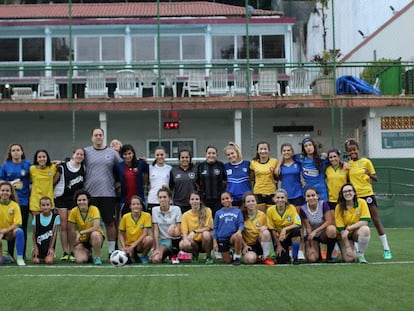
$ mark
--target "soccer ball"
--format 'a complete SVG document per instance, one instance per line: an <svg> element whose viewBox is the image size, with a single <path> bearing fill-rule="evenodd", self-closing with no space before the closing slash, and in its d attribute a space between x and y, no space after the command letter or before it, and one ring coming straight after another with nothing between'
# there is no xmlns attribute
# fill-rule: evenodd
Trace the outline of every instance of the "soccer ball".
<svg viewBox="0 0 414 311"><path fill-rule="evenodd" d="M111 254L110 259L110 261L113 266L120 267L125 265L128 261L128 258L127 253L121 250L116 250Z"/></svg>

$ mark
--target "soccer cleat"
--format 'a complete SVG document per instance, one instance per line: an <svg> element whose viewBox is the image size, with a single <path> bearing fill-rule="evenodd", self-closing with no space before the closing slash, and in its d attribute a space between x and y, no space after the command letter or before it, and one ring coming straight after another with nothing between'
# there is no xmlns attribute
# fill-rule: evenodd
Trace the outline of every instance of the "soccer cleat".
<svg viewBox="0 0 414 311"><path fill-rule="evenodd" d="M334 249L332 253L332 259L335 259L339 257L339 252L338 251Z"/></svg>
<svg viewBox="0 0 414 311"><path fill-rule="evenodd" d="M176 257L178 256L172 256L171 259L171 263L174 264L179 264L180 262L178 258Z"/></svg>
<svg viewBox="0 0 414 311"><path fill-rule="evenodd" d="M100 257L95 257L93 262L95 266L96 265L102 265L102 262Z"/></svg>
<svg viewBox="0 0 414 311"><path fill-rule="evenodd" d="M69 260L69 256L71 256L65 252L64 252L62 257L60 259L61 261L65 261Z"/></svg>
<svg viewBox="0 0 414 311"><path fill-rule="evenodd" d="M266 266L267 265L271 266L275 265L275 262L269 257L268 257L264 259L263 262Z"/></svg>
<svg viewBox="0 0 414 311"><path fill-rule="evenodd" d="M70 253L68 256L68 260L72 262L75 262L76 259L73 253Z"/></svg>
<svg viewBox="0 0 414 311"><path fill-rule="evenodd" d="M209 265L214 264L214 260L210 257L208 258L206 258L205 263L207 265Z"/></svg>
<svg viewBox="0 0 414 311"><path fill-rule="evenodd" d="M392 258L392 254L390 250L384 250L383 257L383 258L387 260L391 260Z"/></svg>
<svg viewBox="0 0 414 311"><path fill-rule="evenodd" d="M16 261L17 265L20 266L26 266L24 259L22 257L18 257Z"/></svg>
<svg viewBox="0 0 414 311"><path fill-rule="evenodd" d="M235 266L240 266L241 263L239 258L237 258L233 260L232 264Z"/></svg>
<svg viewBox="0 0 414 311"><path fill-rule="evenodd" d="M186 260L186 253L183 251L181 251L179 252L177 258L178 256L178 260Z"/></svg>
<svg viewBox="0 0 414 311"><path fill-rule="evenodd" d="M294 258L292 262L293 265L299 265L300 263L301 262L297 259L299 258Z"/></svg>
<svg viewBox="0 0 414 311"><path fill-rule="evenodd" d="M141 256L140 259L141 263L144 264L148 264L149 262L149 257L147 256Z"/></svg>
<svg viewBox="0 0 414 311"><path fill-rule="evenodd" d="M256 260L256 264L263 264L264 262L262 257L261 256L257 256Z"/></svg>
<svg viewBox="0 0 414 311"><path fill-rule="evenodd" d="M324 260L326 260L327 256L327 254L325 250L322 250L321 253L321 258Z"/></svg>
<svg viewBox="0 0 414 311"><path fill-rule="evenodd" d="M366 264L368 263L363 254L357 254L357 258L358 262L362 264Z"/></svg>

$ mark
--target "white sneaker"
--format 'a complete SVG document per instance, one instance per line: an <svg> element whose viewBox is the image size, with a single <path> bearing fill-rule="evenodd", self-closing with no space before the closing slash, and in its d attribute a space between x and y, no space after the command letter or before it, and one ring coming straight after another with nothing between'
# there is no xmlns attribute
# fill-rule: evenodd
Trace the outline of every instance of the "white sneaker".
<svg viewBox="0 0 414 311"><path fill-rule="evenodd" d="M171 259L171 263L174 264L179 264L180 262L178 258L176 257L178 256L172 256Z"/></svg>
<svg viewBox="0 0 414 311"><path fill-rule="evenodd" d="M219 259L217 260L223 259L221 252L217 251L214 251L214 255L215 259Z"/></svg>
<svg viewBox="0 0 414 311"><path fill-rule="evenodd" d="M25 262L23 258L17 258L16 262L18 266L26 266Z"/></svg>
<svg viewBox="0 0 414 311"><path fill-rule="evenodd" d="M305 260L304 252L301 250L299 250L298 255L298 260Z"/></svg>

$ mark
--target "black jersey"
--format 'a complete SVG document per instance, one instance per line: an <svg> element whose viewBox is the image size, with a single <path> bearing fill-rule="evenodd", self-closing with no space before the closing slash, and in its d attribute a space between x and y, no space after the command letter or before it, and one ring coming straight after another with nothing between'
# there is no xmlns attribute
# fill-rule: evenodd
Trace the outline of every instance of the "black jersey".
<svg viewBox="0 0 414 311"><path fill-rule="evenodd" d="M40 220L41 216L41 214L39 214L35 216L36 236L36 242L39 252L39 257L40 259L44 259L47 255L53 235L53 231L55 222L55 220L58 215L52 213L52 216L50 222L45 226L42 225Z"/></svg>
<svg viewBox="0 0 414 311"><path fill-rule="evenodd" d="M225 185L226 177L224 165L222 162L218 161L211 163L204 161L198 165L197 175L197 182L199 186L204 200L219 199L221 194L225 189Z"/></svg>

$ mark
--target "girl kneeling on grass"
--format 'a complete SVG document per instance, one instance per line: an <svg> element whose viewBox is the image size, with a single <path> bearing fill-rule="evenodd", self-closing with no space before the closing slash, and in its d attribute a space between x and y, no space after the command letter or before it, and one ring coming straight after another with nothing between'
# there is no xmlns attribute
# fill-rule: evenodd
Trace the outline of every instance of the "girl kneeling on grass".
<svg viewBox="0 0 414 311"><path fill-rule="evenodd" d="M233 263L233 265L240 265L240 261L242 245L242 232L244 229L244 222L242 212L237 208L232 206L233 197L228 191L221 194L221 203L223 207L217 211L214 218L213 243L213 248L221 254L225 263ZM231 257L230 248L232 245L234 248L233 258Z"/></svg>
<svg viewBox="0 0 414 311"><path fill-rule="evenodd" d="M33 230L32 235L33 248L32 255L32 262L36 264L43 262L47 264L53 264L55 255L55 246L60 223L60 215L52 213L52 203L51 198L45 196L40 199L40 204L41 213L37 215L33 218L32 225Z"/></svg>
<svg viewBox="0 0 414 311"><path fill-rule="evenodd" d="M347 183L340 190L338 203L335 209L335 221L338 232L339 231L341 238L339 245L341 249L342 256L345 262L351 262L355 261L355 255L354 242L358 242L358 250L356 254L358 262L366 264L367 262L364 256L364 253L368 245L370 238L370 229L367 223L371 221L370 213L366 201L357 197L355 189L352 184Z"/></svg>
<svg viewBox="0 0 414 311"><path fill-rule="evenodd" d="M206 253L206 259L205 264L210 264L214 263L211 257L211 252L213 245L213 240L211 232L213 229L212 211L202 203L200 194L197 191L190 194L189 202L191 209L183 214L181 226L182 235L182 239L179 244L181 251L190 252L193 254L193 260L198 261L199 252L202 251Z"/></svg>
<svg viewBox="0 0 414 311"><path fill-rule="evenodd" d="M272 245L272 241L270 232L267 227L267 221L266 214L260 210L257 209L257 204L256 197L252 192L248 192L243 195L241 209L244 219L243 244L243 258L245 264L263 263L267 265L274 265L274 261L270 257L270 252Z"/></svg>
<svg viewBox="0 0 414 311"><path fill-rule="evenodd" d="M179 259L177 258L179 242L181 238L181 221L182 215L180 207L170 204L172 198L172 194L169 188L164 185L157 193L160 206L153 207L152 212L154 250L152 252L151 259L152 263L162 263L162 262L166 256L170 256L171 262L173 264L179 264Z"/></svg>
<svg viewBox="0 0 414 311"><path fill-rule="evenodd" d="M301 235L301 221L295 206L288 203L287 192L283 189L277 189L273 198L273 199L276 204L267 210L267 221L268 227L273 236L273 239L276 244L276 260L278 264L283 264L290 263L289 248L292 245L292 250L293 264L295 265L299 264L298 257Z"/></svg>
<svg viewBox="0 0 414 311"><path fill-rule="evenodd" d="M68 218L69 230L69 243L74 253L76 262L81 263L86 263L90 261L93 253L93 265L101 265L102 263L100 256L102 245L105 237L103 231L100 226L101 219L99 210L96 206L90 205L91 198L89 192L82 190L78 190L74 195L74 200L77 206L71 210Z"/></svg>
<svg viewBox="0 0 414 311"><path fill-rule="evenodd" d="M148 213L143 211L144 207L143 201L138 195L133 195L130 200L129 208L132 211L123 215L119 225L119 230L120 232L119 237L122 249L124 251L128 254L130 258L134 258L135 262L145 264L149 262L148 253L153 244L152 238L149 234L149 230L151 230L151 215ZM138 257L138 253L142 253L142 257Z"/></svg>
<svg viewBox="0 0 414 311"><path fill-rule="evenodd" d="M22 220L20 208L17 202L17 196L13 187L9 182L1 182L0 185L0 265L4 261L2 249L2 243L1 243L3 239L10 241L15 240L16 244L17 254L17 266L25 266L25 262L23 258L23 254L25 245L24 234L23 229L20 228L22 224ZM9 256L13 256L10 253Z"/></svg>

